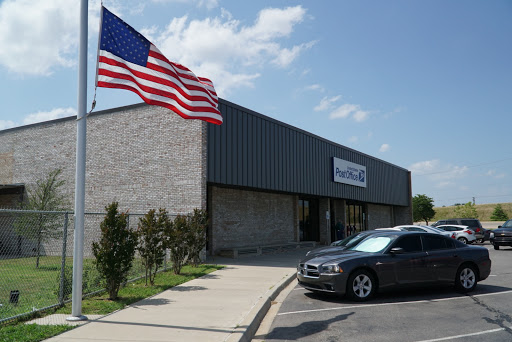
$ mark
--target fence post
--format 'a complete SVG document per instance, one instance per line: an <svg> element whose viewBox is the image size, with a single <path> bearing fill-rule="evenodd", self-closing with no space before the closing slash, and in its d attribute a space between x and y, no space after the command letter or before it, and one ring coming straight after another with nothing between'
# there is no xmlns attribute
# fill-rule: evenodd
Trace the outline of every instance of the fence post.
<svg viewBox="0 0 512 342"><path fill-rule="evenodd" d="M59 302L62 306L64 303L64 289L65 267L67 243L67 238L68 216L68 211L67 213L66 211L65 216L63 231L63 246L62 251L61 268L60 277L59 298Z"/></svg>

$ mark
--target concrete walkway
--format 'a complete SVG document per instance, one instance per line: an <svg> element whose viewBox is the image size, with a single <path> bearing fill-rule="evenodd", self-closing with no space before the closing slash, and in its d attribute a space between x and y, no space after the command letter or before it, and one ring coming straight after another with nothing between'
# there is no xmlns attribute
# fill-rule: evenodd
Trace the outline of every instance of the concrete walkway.
<svg viewBox="0 0 512 342"><path fill-rule="evenodd" d="M72 330L47 340L51 342L88 341L100 342L105 341L181 341L229 341L250 341L256 332L261 321L271 306L271 302L295 277L297 263L307 252L307 247L280 253L231 259L216 257L206 262L213 264L226 265L223 269L175 287L155 296L133 304L127 308L88 322Z"/></svg>

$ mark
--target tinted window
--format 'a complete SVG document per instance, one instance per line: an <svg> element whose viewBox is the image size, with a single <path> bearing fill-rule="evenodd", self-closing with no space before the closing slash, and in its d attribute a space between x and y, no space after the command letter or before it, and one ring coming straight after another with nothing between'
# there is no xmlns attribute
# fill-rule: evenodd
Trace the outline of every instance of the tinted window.
<svg viewBox="0 0 512 342"><path fill-rule="evenodd" d="M477 220L463 220L465 219L461 220L461 224L464 225L472 227L477 227L481 226L479 225Z"/></svg>
<svg viewBox="0 0 512 342"><path fill-rule="evenodd" d="M442 249L453 248L454 246L453 242L451 239L445 238L441 236L424 236L423 239L425 243L425 250L428 251L438 250Z"/></svg>
<svg viewBox="0 0 512 342"><path fill-rule="evenodd" d="M420 235L412 235L410 236L405 236L399 239L396 243L394 247L399 247L403 248L405 252L418 252L422 251L422 247L421 242Z"/></svg>
<svg viewBox="0 0 512 342"><path fill-rule="evenodd" d="M425 232L427 231L423 229L418 227L406 227L405 229L408 231L414 231Z"/></svg>
<svg viewBox="0 0 512 342"><path fill-rule="evenodd" d="M509 220L505 222L502 226L502 227L506 228L505 227L509 228L512 227L512 220Z"/></svg>
<svg viewBox="0 0 512 342"><path fill-rule="evenodd" d="M447 220L446 219L445 224L457 224L459 223L455 220Z"/></svg>

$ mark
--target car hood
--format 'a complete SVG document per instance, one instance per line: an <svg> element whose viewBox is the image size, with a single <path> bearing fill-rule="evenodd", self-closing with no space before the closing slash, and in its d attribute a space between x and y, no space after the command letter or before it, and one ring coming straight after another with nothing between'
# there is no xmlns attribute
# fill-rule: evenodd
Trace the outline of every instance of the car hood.
<svg viewBox="0 0 512 342"><path fill-rule="evenodd" d="M376 254L374 253L354 251L350 251L344 250L346 251L341 251L334 253L315 255L307 258L301 261L301 263L306 263L310 265L317 266L321 265L328 262L331 263L341 263L341 262L358 258L370 256Z"/></svg>
<svg viewBox="0 0 512 342"><path fill-rule="evenodd" d="M309 251L307 256L310 260L310 258L315 256L327 254L336 253L343 251L347 247L341 246L324 246L326 247L322 247Z"/></svg>
<svg viewBox="0 0 512 342"><path fill-rule="evenodd" d="M497 236L499 235L502 236L512 236L512 228L499 228L492 231L496 237Z"/></svg>

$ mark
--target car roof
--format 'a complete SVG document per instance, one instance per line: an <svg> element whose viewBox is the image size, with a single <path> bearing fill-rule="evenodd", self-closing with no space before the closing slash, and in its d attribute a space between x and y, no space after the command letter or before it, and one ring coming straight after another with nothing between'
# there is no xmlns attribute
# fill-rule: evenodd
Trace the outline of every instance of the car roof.
<svg viewBox="0 0 512 342"><path fill-rule="evenodd" d="M465 225L449 224L445 224L437 226L438 227L448 226L457 227L463 228L467 228L470 226Z"/></svg>

